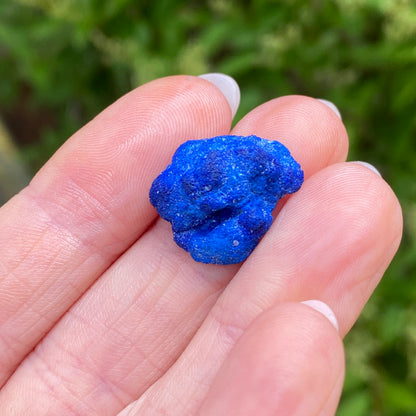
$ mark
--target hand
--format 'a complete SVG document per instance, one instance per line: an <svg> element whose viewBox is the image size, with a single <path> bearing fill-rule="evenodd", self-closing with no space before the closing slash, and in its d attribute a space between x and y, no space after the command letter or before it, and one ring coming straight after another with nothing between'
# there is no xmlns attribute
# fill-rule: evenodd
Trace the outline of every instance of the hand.
<svg viewBox="0 0 416 416"><path fill-rule="evenodd" d="M300 190L275 209L279 214L260 244L242 265L217 266L197 263L172 241L170 225L158 217L147 197L152 180L167 166L175 149L183 141L228 133L237 103L238 88L224 78L212 77L213 82L223 81L224 96L214 84L198 77L180 76L156 80L137 89L118 100L67 141L24 190L0 209L0 332L0 415L240 415L334 415L342 387L344 368L342 338L352 326L399 245L402 224L401 209L392 191L379 175L359 163L346 163L348 140L344 126L334 111L318 100L299 96L282 97L266 103L249 112L231 132L235 135L253 134L284 143L305 171L305 182ZM334 311L339 327L339 333L323 314L300 302L311 299L323 301Z"/></svg>

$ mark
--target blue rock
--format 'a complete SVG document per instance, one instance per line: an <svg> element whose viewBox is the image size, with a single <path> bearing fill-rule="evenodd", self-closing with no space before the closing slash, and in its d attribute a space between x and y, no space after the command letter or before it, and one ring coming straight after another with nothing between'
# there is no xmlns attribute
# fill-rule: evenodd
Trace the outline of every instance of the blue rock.
<svg viewBox="0 0 416 416"><path fill-rule="evenodd" d="M289 150L279 142L266 140L253 135L245 137L228 135L201 140L193 140L183 143L174 154L172 162L154 181L150 190L150 200L161 216L172 224L173 236L176 243L191 254L195 260L203 263L232 264L244 261L253 250L272 223L272 212L278 200L283 196L297 191L303 183L304 175L299 165L290 154Z"/></svg>

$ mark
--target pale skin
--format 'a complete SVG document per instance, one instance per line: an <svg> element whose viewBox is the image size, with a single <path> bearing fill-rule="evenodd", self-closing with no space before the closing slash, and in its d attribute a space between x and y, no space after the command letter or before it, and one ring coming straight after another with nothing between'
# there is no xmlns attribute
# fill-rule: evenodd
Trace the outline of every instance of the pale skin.
<svg viewBox="0 0 416 416"><path fill-rule="evenodd" d="M398 248L402 231L402 217L399 203L387 183L373 171L356 163L346 162L349 140L341 119L328 107L315 99L297 96L282 97L263 104L246 115L230 133L241 135L253 134L285 144L304 169L305 181L300 191L278 204L275 221L254 252L240 265L217 266L197 263L173 242L169 224L159 218L147 197L152 180L167 166L175 149L185 140L229 134L232 118L228 101L212 83L196 77L180 76L156 80L125 95L70 138L32 180L31 184L0 209L0 414L15 415L303 415L334 415L341 394L344 372L343 337L351 328ZM339 322L339 333L321 313L299 302L318 298L330 306Z"/></svg>

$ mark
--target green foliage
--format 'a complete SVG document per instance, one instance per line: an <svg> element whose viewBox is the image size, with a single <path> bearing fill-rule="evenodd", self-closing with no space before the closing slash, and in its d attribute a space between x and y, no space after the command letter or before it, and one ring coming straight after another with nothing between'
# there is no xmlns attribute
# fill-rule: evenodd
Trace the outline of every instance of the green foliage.
<svg viewBox="0 0 416 416"><path fill-rule="evenodd" d="M0 102L1 114L6 115L21 108L21 101L25 98L25 108L21 116L44 109L51 121L32 133L35 141L26 138L21 146L23 155L36 170L66 138L119 96L138 85L158 77L176 73L198 74L211 71L228 73L238 79L242 92L242 100L237 119L263 101L285 94L302 94L329 99L339 106L351 140L350 159L366 160L377 167L399 196L405 213L405 237L399 253L356 326L346 339L348 371L339 415L416 415L416 310L412 304L416 296L416 165L415 160L416 114L416 6L413 0L285 0L281 1L263 0L248 1L226 0L193 1L163 0L148 2L132 0L14 0L0 2Z"/></svg>

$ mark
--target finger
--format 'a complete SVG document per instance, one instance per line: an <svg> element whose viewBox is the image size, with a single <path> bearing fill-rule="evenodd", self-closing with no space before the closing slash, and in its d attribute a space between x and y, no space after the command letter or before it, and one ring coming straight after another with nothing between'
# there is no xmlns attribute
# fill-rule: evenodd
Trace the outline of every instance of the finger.
<svg viewBox="0 0 416 416"><path fill-rule="evenodd" d="M294 303L283 303L263 313L248 327L235 346L215 377L197 415L233 416L258 415L264 416L280 414L298 416L334 415L341 392L344 374L344 358L342 341L337 331L324 315L305 305ZM173 409L172 414L184 414Z"/></svg>
<svg viewBox="0 0 416 416"><path fill-rule="evenodd" d="M36 176L28 187L0 210L0 247L1 251L0 282L0 384L7 378L19 362L62 314L110 264L140 236L156 215L148 200L148 190L153 179L169 161L174 150L184 140L227 133L231 122L231 110L225 98L211 82L194 77L180 76L161 79L142 86L123 97L103 112L71 138L55 155Z"/></svg>
<svg viewBox="0 0 416 416"><path fill-rule="evenodd" d="M330 108L319 100L303 96L284 96L268 102L256 108L236 125L231 133L245 135L254 134L267 139L279 141L289 148L294 158L299 162L307 177L328 165L346 160L348 149L348 137L344 126L339 116Z"/></svg>
<svg viewBox="0 0 416 416"><path fill-rule="evenodd" d="M309 97L292 95L282 97L269 101L253 110L236 125L231 133L239 135L246 135L255 134L261 137L281 142L288 147L293 157L300 163L306 179L326 166L346 160L348 149L348 136L339 114L319 100ZM274 213L274 218L288 198L284 197L278 203Z"/></svg>
<svg viewBox="0 0 416 416"><path fill-rule="evenodd" d="M331 166L321 171L306 181L300 191L293 196L283 208L272 227L220 297L188 347L175 364L140 400L140 410L152 405L156 414L158 410L176 406L178 398L185 395L190 399L180 402L185 406L184 413L193 413L207 392L207 388L232 347L250 323L263 311L282 301L299 301L313 298L323 300L334 310L339 322L341 335L345 334L352 325L378 282L398 247L401 234L402 220L400 207L392 191L380 177L365 167L354 163L343 163ZM188 376L189 367L194 371ZM174 381L178 379L183 381L179 384Z"/></svg>
<svg viewBox="0 0 416 416"><path fill-rule="evenodd" d="M309 179L301 191L289 201L290 205L273 225L273 232L267 235L258 251L245 266L235 283L235 290L230 288L228 302L232 302L239 290L253 290L251 298L257 306L259 300L271 304L277 299L302 300L306 298L318 298L329 304L334 310L339 322L341 336L345 335L354 323L391 261L400 243L402 232L402 214L400 205L393 191L383 179L371 170L357 163L350 162L333 165L323 170ZM266 277L271 270L275 271L272 278L254 286L250 277L254 272ZM273 289L267 292L271 296L265 297L267 289Z"/></svg>
<svg viewBox="0 0 416 416"><path fill-rule="evenodd" d="M65 410L65 404L73 402L75 397L98 413L112 409L116 411L141 394L167 370L182 352L225 286L238 269L238 265L220 266L197 263L185 252L176 246L172 239L169 225L160 220L104 274L45 339L42 344L26 361L9 382L1 398L0 403L18 399L29 408L49 404L57 414ZM308 155L302 155L315 160L309 166L324 167L328 162L328 154L333 154L338 147L345 149L336 156L344 159L347 146L345 130L339 119L333 119L327 107L306 97L301 97L294 100L273 100L276 112L282 111L285 115L283 120L267 107L264 116L258 118L259 134L263 133L262 126L270 123L269 118L274 120L276 131L284 132L286 143L291 150L301 155L301 148L310 145L308 131L314 130L315 126L327 121L335 125L316 137ZM303 116L309 120L291 131L288 126L295 126L299 115L298 105L303 109L311 105L311 111L303 110ZM299 138L291 145L290 140L291 134L298 135L301 128L305 129L302 143ZM55 385L54 394L59 398L51 403L50 384ZM71 375L78 374L76 391L74 392ZM88 391L103 391L102 397L87 395ZM77 410L81 415L84 408L78 404ZM26 391L25 398L21 398L22 388ZM287 118L292 118L292 123L287 123ZM285 122L284 127L280 127L281 120Z"/></svg>

